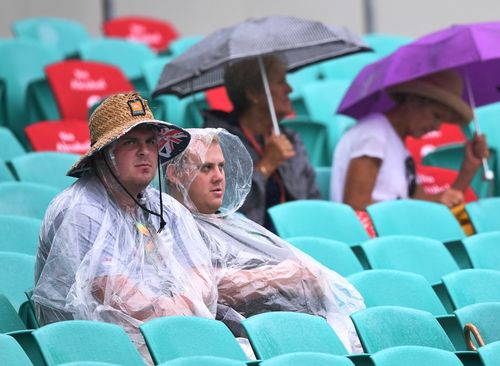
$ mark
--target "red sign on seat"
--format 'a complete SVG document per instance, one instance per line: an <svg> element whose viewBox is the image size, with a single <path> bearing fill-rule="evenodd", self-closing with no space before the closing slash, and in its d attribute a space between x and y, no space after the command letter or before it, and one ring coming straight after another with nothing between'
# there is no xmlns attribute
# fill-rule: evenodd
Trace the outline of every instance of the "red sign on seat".
<svg viewBox="0 0 500 366"><path fill-rule="evenodd" d="M437 194L451 187L458 174L456 171L444 168L420 165L417 165L416 169L417 171L417 181L424 188L425 193L432 194ZM465 203L477 200L477 197L472 188L468 187L464 194Z"/></svg>
<svg viewBox="0 0 500 366"><path fill-rule="evenodd" d="M124 75L120 69L110 65L96 62L75 60L69 60L49 65L45 69L46 75L51 88L54 94L59 110L62 119L72 119L87 120L89 107L104 97L114 93L126 92L134 90L133 86Z"/></svg>
<svg viewBox="0 0 500 366"><path fill-rule="evenodd" d="M147 44L150 48L156 52L160 52L166 50L170 42L178 37L178 34L175 28L169 22L158 19L143 17L118 17L110 20L104 23L103 29L106 36L111 37L125 38L125 39Z"/></svg>
<svg viewBox="0 0 500 366"><path fill-rule="evenodd" d="M69 153L82 154L86 152L90 146L90 137L87 122L78 120L72 120L70 121L43 121L30 125L25 128L25 132L32 147L33 151L53 151Z"/></svg>
<svg viewBox="0 0 500 366"><path fill-rule="evenodd" d="M227 94L225 87L221 86L216 88L210 89L205 92L207 102L211 110L212 109L221 110L226 112L230 112L233 110L233 106Z"/></svg>

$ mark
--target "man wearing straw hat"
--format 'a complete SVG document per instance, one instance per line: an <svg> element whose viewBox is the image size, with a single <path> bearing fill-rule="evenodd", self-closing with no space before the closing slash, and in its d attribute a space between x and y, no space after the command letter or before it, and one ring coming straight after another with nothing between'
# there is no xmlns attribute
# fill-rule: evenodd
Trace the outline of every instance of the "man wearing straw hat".
<svg viewBox="0 0 500 366"><path fill-rule="evenodd" d="M86 319L117 323L126 329L138 347L144 344L137 327L151 318L168 315L193 315L213 318L215 313L217 290L212 279L212 271L208 253L189 212L169 196L156 189L149 186L162 165L184 150L190 139L189 133L173 125L154 119L147 102L136 93L111 95L94 111L89 121L92 148L69 170L68 175L79 178L73 185L56 197L47 210L42 226L36 262L36 285L33 296L40 322L44 324L67 319Z"/></svg>

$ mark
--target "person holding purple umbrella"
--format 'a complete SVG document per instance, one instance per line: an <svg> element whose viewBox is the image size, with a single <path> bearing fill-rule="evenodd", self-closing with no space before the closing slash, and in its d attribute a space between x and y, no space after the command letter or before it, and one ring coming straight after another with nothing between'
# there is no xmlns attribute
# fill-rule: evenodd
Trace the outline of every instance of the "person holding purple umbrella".
<svg viewBox="0 0 500 366"><path fill-rule="evenodd" d="M440 202L451 208L463 202L463 193L482 164L482 159L487 158L489 153L484 135L477 135L465 144L464 159L456 179L448 189L438 194L426 194L416 181L415 166L413 160L404 143L405 138L409 136L418 138L431 131L437 130L443 121L465 124L472 120L473 114L471 107L462 99L463 81L459 74L453 70L446 70L392 86L386 90L395 103L393 107L384 113L372 113L360 119L339 141L334 155L331 185L331 200L347 203L356 210L365 210L367 206L373 203L390 199L413 198Z"/></svg>

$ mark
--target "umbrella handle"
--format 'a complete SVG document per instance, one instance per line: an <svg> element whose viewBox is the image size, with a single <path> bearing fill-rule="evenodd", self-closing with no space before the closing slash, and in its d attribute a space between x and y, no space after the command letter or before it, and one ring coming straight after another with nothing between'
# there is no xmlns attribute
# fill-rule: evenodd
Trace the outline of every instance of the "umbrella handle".
<svg viewBox="0 0 500 366"><path fill-rule="evenodd" d="M264 86L265 91L269 110L273 125L273 129L276 135L280 135L280 130L275 111L270 90L267 76L264 64L262 58L262 56L258 56L259 69Z"/></svg>

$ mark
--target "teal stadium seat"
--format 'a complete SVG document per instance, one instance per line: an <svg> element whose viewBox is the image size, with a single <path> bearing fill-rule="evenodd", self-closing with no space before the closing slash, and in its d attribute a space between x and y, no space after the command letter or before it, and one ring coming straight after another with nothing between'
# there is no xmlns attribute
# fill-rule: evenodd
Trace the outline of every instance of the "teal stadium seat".
<svg viewBox="0 0 500 366"><path fill-rule="evenodd" d="M39 219L13 215L0 215L0 233L2 233L0 237L0 251L15 252L32 255L36 255L36 251L38 246L38 238L42 220Z"/></svg>
<svg viewBox="0 0 500 366"><path fill-rule="evenodd" d="M487 232L473 235L463 240L464 247L465 247L473 268L484 269L500 270L500 231Z"/></svg>
<svg viewBox="0 0 500 366"><path fill-rule="evenodd" d="M51 17L34 17L30 18L23 18L12 23L12 31L17 38L28 39L33 40L57 50L61 54L62 58L67 57L74 57L76 53L78 45L82 42L90 38L89 34L83 25L73 20Z"/></svg>
<svg viewBox="0 0 500 366"><path fill-rule="evenodd" d="M13 366L29 366L33 365L32 363L21 347L16 341L15 339L7 335L0 334L0 349L2 350L0 353L0 364L4 365Z"/></svg>
<svg viewBox="0 0 500 366"><path fill-rule="evenodd" d="M6 182L4 183L0 183L0 215L14 215L25 216L39 219L43 219L46 210L51 201L61 191L53 187L29 182Z"/></svg>
<svg viewBox="0 0 500 366"><path fill-rule="evenodd" d="M500 231L500 197L494 197L490 198L484 198L477 201L466 204L465 208L476 233L482 233L492 231Z"/></svg>
<svg viewBox="0 0 500 366"><path fill-rule="evenodd" d="M345 80L351 82L364 67L378 60L380 56L374 53L356 53L358 54L353 54L326 61L319 64L322 76L328 80Z"/></svg>
<svg viewBox="0 0 500 366"><path fill-rule="evenodd" d="M363 39L375 52L375 53L383 57L392 53L400 47L405 45L411 42L412 38L407 37L398 35L390 34L374 33L363 35Z"/></svg>
<svg viewBox="0 0 500 366"><path fill-rule="evenodd" d="M345 277L346 276L363 271L363 267L349 246L342 242L330 239L314 237L293 237L287 239L292 245L309 255L328 268L336 272Z"/></svg>
<svg viewBox="0 0 500 366"><path fill-rule="evenodd" d="M318 166L314 168L316 175L316 181L319 191L320 189L321 198L324 200L330 200L330 185L332 170L331 166Z"/></svg>
<svg viewBox="0 0 500 366"><path fill-rule="evenodd" d="M152 319L139 327L145 339L149 350L156 364L172 360L179 357L202 356L211 356L228 358L240 361L246 361L247 357L229 329L224 323L216 320L190 316L171 316Z"/></svg>
<svg viewBox="0 0 500 366"><path fill-rule="evenodd" d="M7 333L26 329L25 325L19 316L16 309L15 309L6 296L0 293L0 333L3 334Z"/></svg>
<svg viewBox="0 0 500 366"><path fill-rule="evenodd" d="M243 366L247 365L245 362L236 360L218 357L210 356L192 356L190 357L183 357L179 358L159 364L159 366Z"/></svg>
<svg viewBox="0 0 500 366"><path fill-rule="evenodd" d="M379 351L370 356L373 361L375 366L440 366L463 366L463 364L457 356L452 352L429 347L415 346L400 346L386 349Z"/></svg>
<svg viewBox="0 0 500 366"><path fill-rule="evenodd" d="M17 311L26 299L24 292L34 287L34 274L35 256L20 253L10 252L0 252L0 293L5 295Z"/></svg>
<svg viewBox="0 0 500 366"><path fill-rule="evenodd" d="M292 89L292 91L289 95L290 100L292 101L292 105L294 112L295 116L307 116L307 111L304 103L303 94L303 88L307 85L319 81L321 77L321 70L319 64L315 64L305 67L293 72L287 73L286 78L288 83Z"/></svg>
<svg viewBox="0 0 500 366"><path fill-rule="evenodd" d="M11 130L5 127L0 127L0 147L1 145L0 154L0 160L9 161L13 158L26 154L26 150L25 149L16 137L11 131Z"/></svg>
<svg viewBox="0 0 500 366"><path fill-rule="evenodd" d="M486 302L482 303L474 304L460 308L454 312L460 324L463 330L466 324L471 323L477 328L485 344L488 344L493 342L500 341L500 302ZM477 342L474 346L478 347Z"/></svg>
<svg viewBox="0 0 500 366"><path fill-rule="evenodd" d="M286 312L268 312L249 317L242 322L242 324L247 334L253 349L258 359L265 360L284 354L295 352L317 352L338 355L346 355L348 352L336 334L324 318L317 316L302 313Z"/></svg>
<svg viewBox="0 0 500 366"><path fill-rule="evenodd" d="M28 182L40 184L53 187L61 191L77 180L66 175L67 171L79 160L80 156L76 154L56 152L32 152L12 159L11 162L14 172L21 182Z"/></svg>
<svg viewBox="0 0 500 366"><path fill-rule="evenodd" d="M479 356L484 366L500 366L500 341L498 341L493 343L486 345L478 349Z"/></svg>
<svg viewBox="0 0 500 366"><path fill-rule="evenodd" d="M489 302L500 302L500 271L484 269L466 269L443 276L442 280L451 300L454 309L459 309L466 306L478 303Z"/></svg>
<svg viewBox="0 0 500 366"><path fill-rule="evenodd" d="M354 363L346 357L328 354L312 352L297 352L293 353L285 354L265 360L260 363L261 366L335 366L354 366Z"/></svg>
<svg viewBox="0 0 500 366"><path fill-rule="evenodd" d="M174 57L176 57L180 55L200 41L203 37L204 36L199 35L195 35L193 36L186 36L180 37L170 42L169 47L170 55Z"/></svg>
<svg viewBox="0 0 500 366"><path fill-rule="evenodd" d="M298 236L312 236L319 237L341 241L353 246L370 239L368 235L353 209L348 205L329 201L313 200L299 200L285 203L274 206L268 209L269 214L274 224L279 236L285 239Z"/></svg>
<svg viewBox="0 0 500 366"><path fill-rule="evenodd" d="M443 204L420 200L410 199L401 199L399 200L389 200L372 204L367 207L367 211L373 223L375 230L380 237L390 235L412 235L434 239L443 242L451 253L461 268L471 268L461 240L466 236L459 223L449 209Z"/></svg>
<svg viewBox="0 0 500 366"><path fill-rule="evenodd" d="M144 365L144 361L129 337L122 328L114 324L95 321L74 320L52 323L44 326L34 331L33 335L39 346L47 366L54 366L63 363L82 361L88 361L109 362L124 366L135 366Z"/></svg>
<svg viewBox="0 0 500 366"><path fill-rule="evenodd" d="M297 118L285 119L280 122L280 126L287 128L296 132L299 134L307 153L310 162L314 167L323 166L331 166L331 161L328 146L328 133L327 126L323 123L312 120L307 117L295 117Z"/></svg>

